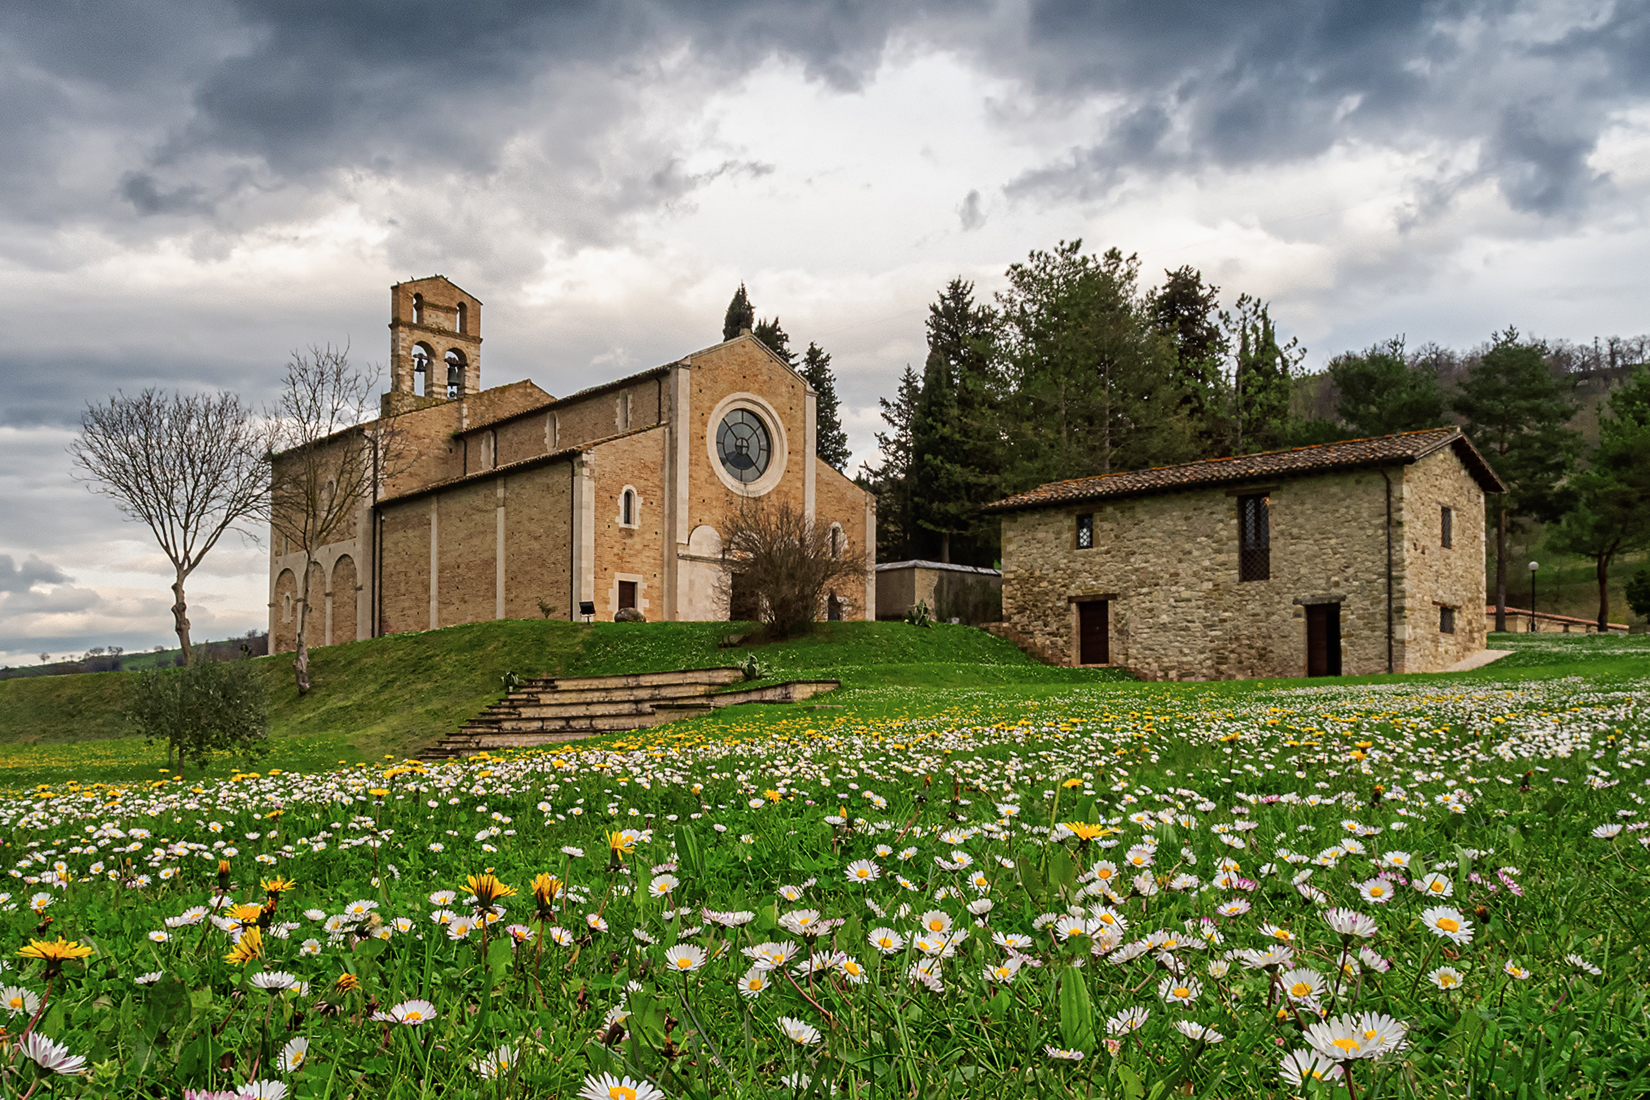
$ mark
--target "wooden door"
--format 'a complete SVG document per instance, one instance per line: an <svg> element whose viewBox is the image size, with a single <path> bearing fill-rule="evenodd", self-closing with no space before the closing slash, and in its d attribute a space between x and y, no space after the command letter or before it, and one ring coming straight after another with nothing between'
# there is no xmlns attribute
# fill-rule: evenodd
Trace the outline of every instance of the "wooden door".
<svg viewBox="0 0 1650 1100"><path fill-rule="evenodd" d="M1079 663L1085 665L1110 663L1109 650L1108 611L1109 603L1103 599L1078 603Z"/></svg>
<svg viewBox="0 0 1650 1100"><path fill-rule="evenodd" d="M1340 604L1336 603L1311 604L1306 607L1307 631L1307 673L1308 677L1341 676Z"/></svg>
<svg viewBox="0 0 1650 1100"><path fill-rule="evenodd" d="M637 582L621 580L618 584L618 603L619 609L635 609L637 605Z"/></svg>

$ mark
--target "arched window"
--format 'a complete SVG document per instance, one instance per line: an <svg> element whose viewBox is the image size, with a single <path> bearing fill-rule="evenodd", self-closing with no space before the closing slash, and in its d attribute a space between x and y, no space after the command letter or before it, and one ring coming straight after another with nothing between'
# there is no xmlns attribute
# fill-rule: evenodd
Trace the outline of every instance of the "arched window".
<svg viewBox="0 0 1650 1100"><path fill-rule="evenodd" d="M413 323L422 325L424 322L424 301L422 295L415 293L412 300L413 314Z"/></svg>
<svg viewBox="0 0 1650 1100"><path fill-rule="evenodd" d="M445 360L447 367L447 397L454 398L462 395L465 358L462 352L453 348L446 353Z"/></svg>
<svg viewBox="0 0 1650 1100"><path fill-rule="evenodd" d="M622 494L621 503L621 522L628 526L634 524L634 493L627 490Z"/></svg>
<svg viewBox="0 0 1650 1100"><path fill-rule="evenodd" d="M467 307L466 303L461 302L456 305L455 327L455 331L459 333L463 333L467 332Z"/></svg>
<svg viewBox="0 0 1650 1100"><path fill-rule="evenodd" d="M835 559L841 556L845 548L845 536L840 524L832 524L828 538L828 546L830 557Z"/></svg>
<svg viewBox="0 0 1650 1100"><path fill-rule="evenodd" d="M415 391L422 396L428 396L430 391L430 371L431 353L429 348L423 344L416 344L411 352L412 368L417 377L415 381Z"/></svg>

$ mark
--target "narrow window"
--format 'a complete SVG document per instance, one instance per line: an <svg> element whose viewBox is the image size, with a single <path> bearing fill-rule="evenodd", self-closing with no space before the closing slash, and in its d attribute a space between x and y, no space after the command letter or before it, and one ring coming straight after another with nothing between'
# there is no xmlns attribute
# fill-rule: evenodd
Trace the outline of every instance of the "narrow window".
<svg viewBox="0 0 1650 1100"><path fill-rule="evenodd" d="M627 489L622 495L621 502L621 522L625 525L634 525L634 494Z"/></svg>
<svg viewBox="0 0 1650 1100"><path fill-rule="evenodd" d="M462 334L467 332L467 307L465 303L461 302L456 306L455 331Z"/></svg>
<svg viewBox="0 0 1650 1100"><path fill-rule="evenodd" d="M618 584L618 599L619 609L635 609L637 605L637 582L621 580Z"/></svg>
<svg viewBox="0 0 1650 1100"><path fill-rule="evenodd" d="M1081 514L1076 517L1076 548L1080 550L1091 549L1094 544L1094 518L1093 513Z"/></svg>
<svg viewBox="0 0 1650 1100"><path fill-rule="evenodd" d="M421 325L424 324L424 301L421 294L414 293L412 301L413 313L413 323Z"/></svg>
<svg viewBox="0 0 1650 1100"><path fill-rule="evenodd" d="M1448 506L1441 506L1441 548L1452 548L1452 530L1453 510Z"/></svg>
<svg viewBox="0 0 1650 1100"><path fill-rule="evenodd" d="M1455 634L1455 609L1450 607L1440 607L1440 633L1445 634Z"/></svg>
<svg viewBox="0 0 1650 1100"><path fill-rule="evenodd" d="M1264 581L1270 578L1269 498L1264 495L1239 496L1240 546L1240 581Z"/></svg>

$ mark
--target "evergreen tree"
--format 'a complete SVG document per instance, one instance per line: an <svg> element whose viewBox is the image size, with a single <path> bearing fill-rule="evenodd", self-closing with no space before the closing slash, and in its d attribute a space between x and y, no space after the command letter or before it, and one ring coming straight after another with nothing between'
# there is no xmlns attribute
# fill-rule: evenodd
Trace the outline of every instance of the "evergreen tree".
<svg viewBox="0 0 1650 1100"><path fill-rule="evenodd" d="M1609 414L1599 420L1600 442L1589 454L1586 468L1572 479L1570 487L1577 503L1555 528L1553 542L1557 548L1586 556L1594 562L1598 593L1597 623L1600 633L1606 632L1609 615L1609 568L1618 554L1650 545L1650 445L1650 366L1640 365L1629 384L1615 390L1608 400Z"/></svg>
<svg viewBox="0 0 1650 1100"><path fill-rule="evenodd" d="M1175 369L1173 380L1181 391L1179 406L1191 419L1201 452L1210 456L1223 450L1224 437L1221 395L1224 388L1221 370L1228 343L1220 322L1218 287L1204 283L1200 271L1188 265L1165 273L1166 281L1149 295L1148 306L1154 326L1175 344Z"/></svg>
<svg viewBox="0 0 1650 1100"><path fill-rule="evenodd" d="M740 335L744 330L753 328L755 323L754 309L742 282L726 309L723 327L723 340L731 340Z"/></svg>
<svg viewBox="0 0 1650 1100"><path fill-rule="evenodd" d="M1158 331L1137 286L1139 260L1112 249L1100 256L1082 254L1080 241L1063 242L1052 252L1033 251L1027 261L1009 267L1009 288L998 295L1005 355L1015 390L1008 433L1013 452L1007 488L1022 488L1044 482L1183 461L1196 452L1188 418L1181 408L1182 388L1173 381L1177 366L1174 343Z"/></svg>
<svg viewBox="0 0 1650 1100"><path fill-rule="evenodd" d="M881 466L875 472L863 467L857 482L874 493L878 502L878 561L906 561L914 556L916 527L912 517L911 491L912 455L912 425L922 394L922 381L908 364L902 375L895 399L879 398L882 417L889 430L874 433L883 458Z"/></svg>
<svg viewBox="0 0 1650 1100"><path fill-rule="evenodd" d="M1511 515L1555 521L1567 510L1563 484L1571 466L1579 435L1564 426L1577 409L1549 370L1545 360L1546 346L1539 341L1522 341L1514 327L1495 335L1490 346L1462 383L1452 407L1467 420L1467 431L1488 454L1493 468L1509 486L1509 493L1491 506L1496 510L1496 631L1506 630L1507 529Z"/></svg>
<svg viewBox="0 0 1650 1100"><path fill-rule="evenodd" d="M1276 449L1285 444L1290 424L1291 371L1306 354L1295 339L1280 347L1267 303L1244 293L1239 299L1232 314L1222 313L1222 323L1230 341L1236 344L1233 378L1234 453L1250 453Z"/></svg>
<svg viewBox="0 0 1650 1100"><path fill-rule="evenodd" d="M839 400L835 392L834 375L830 367L831 356L811 340L801 360L799 372L816 393L816 416L815 420L816 452L819 457L838 471L844 470L850 457L848 441L840 420Z"/></svg>
<svg viewBox="0 0 1650 1100"><path fill-rule="evenodd" d="M759 321L753 328L752 334L771 350L789 366L795 367L796 355L790 348L788 335L780 324L778 316L771 319Z"/></svg>
<svg viewBox="0 0 1650 1100"><path fill-rule="evenodd" d="M918 527L938 538L940 561L951 562L955 553L977 564L987 564L997 556L999 522L980 518L978 508L1000 496L1002 456L996 415L999 392L994 366L995 318L992 309L974 303L972 283L954 278L931 307L927 324L929 349L919 398L912 417L912 513Z"/></svg>
<svg viewBox="0 0 1650 1100"><path fill-rule="evenodd" d="M1339 394L1338 417L1360 436L1367 437L1441 426L1449 423L1444 394L1436 374L1425 365L1411 364L1406 358L1403 337L1398 337L1358 353L1346 353L1333 359L1327 371Z"/></svg>

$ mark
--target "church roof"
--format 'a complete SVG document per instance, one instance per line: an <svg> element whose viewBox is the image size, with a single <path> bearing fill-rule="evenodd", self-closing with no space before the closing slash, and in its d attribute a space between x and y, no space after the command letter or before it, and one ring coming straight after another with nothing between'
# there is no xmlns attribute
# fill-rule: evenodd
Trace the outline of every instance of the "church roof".
<svg viewBox="0 0 1650 1100"><path fill-rule="evenodd" d="M1486 493L1506 492L1505 486L1459 427L1445 427L1249 454L1055 482L983 506L982 512L1001 513L1251 481L1301 476L1361 468L1413 463L1445 447L1451 447Z"/></svg>

